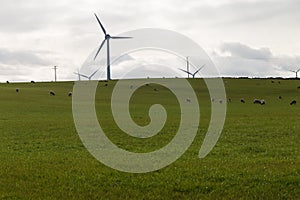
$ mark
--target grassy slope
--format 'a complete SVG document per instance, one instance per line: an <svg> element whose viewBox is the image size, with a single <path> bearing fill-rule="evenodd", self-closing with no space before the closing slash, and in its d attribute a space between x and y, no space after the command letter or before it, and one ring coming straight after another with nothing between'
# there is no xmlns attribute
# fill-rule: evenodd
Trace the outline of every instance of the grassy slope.
<svg viewBox="0 0 300 200"><path fill-rule="evenodd" d="M109 168L100 163L89 154L82 144L75 130L72 115L71 98L66 95L72 90L73 83L4 84L0 84L0 198L53 199L51 198L90 199L96 198L111 199L164 199L168 198L219 199L237 198L266 199L295 199L300 196L300 149L299 145L300 137L300 107L288 105L292 99L299 99L300 91L296 89L300 82L293 80L282 80L280 85L277 80L274 84L269 80L241 80L225 79L227 94L233 101L228 106L226 125L219 141L211 153L204 160L197 157L209 120L210 114L209 97L202 80L192 80L191 82L198 94L201 108L201 120L199 133L189 150L177 161L168 167L152 173L142 174L127 174ZM150 121L147 116L148 108L153 103L164 103L170 115L166 126L161 133L153 138L145 140L134 139L120 132L112 120L108 98L114 83L109 83L109 87L103 87L104 83L99 83L99 91L96 97L96 104L99 120L110 139L121 147L135 152L146 152L154 150L167 144L176 132L178 119L178 104L169 91L161 87L156 86L144 87L138 90L132 100L131 113L134 120L139 124L146 124ZM268 102L266 106L254 105L250 102L255 98L263 98ZM48 90L53 90L58 94L52 98L48 94ZM246 104L239 103L239 98L245 98ZM19 87L21 91L18 95L14 89ZM153 91L153 87L159 88L158 92ZM283 96L283 100L278 99L279 94Z"/></svg>

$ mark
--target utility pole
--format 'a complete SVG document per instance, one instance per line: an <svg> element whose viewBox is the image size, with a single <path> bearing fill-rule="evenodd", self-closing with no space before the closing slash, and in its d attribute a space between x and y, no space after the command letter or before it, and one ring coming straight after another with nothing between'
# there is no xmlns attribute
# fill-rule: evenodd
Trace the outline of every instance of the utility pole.
<svg viewBox="0 0 300 200"><path fill-rule="evenodd" d="M189 57L187 56L186 58L187 62L187 66L188 78L190 77L189 70Z"/></svg>
<svg viewBox="0 0 300 200"><path fill-rule="evenodd" d="M55 73L55 82L57 82L57 66L53 66L55 67L53 68Z"/></svg>

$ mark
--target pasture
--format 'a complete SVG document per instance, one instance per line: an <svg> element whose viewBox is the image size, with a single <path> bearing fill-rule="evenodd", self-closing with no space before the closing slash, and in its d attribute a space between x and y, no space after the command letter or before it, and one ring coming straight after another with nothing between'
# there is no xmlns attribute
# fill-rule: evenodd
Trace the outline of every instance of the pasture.
<svg viewBox="0 0 300 200"><path fill-rule="evenodd" d="M207 129L210 117L210 97L202 79L191 79L190 81L198 96L200 105L201 117L198 134L188 151L177 161L165 168L151 173L141 174L131 174L120 172L105 166L90 155L83 145L75 129L72 114L72 98L67 95L72 90L73 82L50 83L20 83L0 84L0 199L188 199L296 199L300 197L300 105L291 106L290 102L295 99L300 103L300 80L240 79L224 79L227 95L232 101L227 108L227 116L224 129L217 144L208 156L199 160L198 153ZM164 105L169 115L166 125L160 133L152 138L146 139L139 139L133 138L121 132L115 124L110 109L110 97L115 81L109 81L107 87L105 82L99 82L96 98L96 109L100 123L109 138L120 147L135 152L149 152L164 146L169 142L176 132L180 118L178 103L173 94L167 89L161 86L151 84L138 89L132 98L130 107L133 120L138 124L145 125L149 122L148 114L149 106L155 103ZM253 99L262 99L266 100L266 105L259 105L253 104ZM49 96L50 89L56 92L55 96ZM241 97L245 99L245 104L240 102ZM19 88L18 94L15 88ZM282 95L282 99L277 98Z"/></svg>

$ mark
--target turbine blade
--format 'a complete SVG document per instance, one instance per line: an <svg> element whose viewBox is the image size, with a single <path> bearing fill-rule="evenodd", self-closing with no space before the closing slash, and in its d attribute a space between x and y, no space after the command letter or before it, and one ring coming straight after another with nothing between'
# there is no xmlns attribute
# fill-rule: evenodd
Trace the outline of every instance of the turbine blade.
<svg viewBox="0 0 300 200"><path fill-rule="evenodd" d="M104 34L106 35L106 31L104 27L100 21L97 15L94 13L95 16Z"/></svg>
<svg viewBox="0 0 300 200"><path fill-rule="evenodd" d="M88 78L91 79L99 70L100 69L97 70L91 74L92 75Z"/></svg>
<svg viewBox="0 0 300 200"><path fill-rule="evenodd" d="M205 65L201 66L193 75L196 75L199 71L205 67Z"/></svg>
<svg viewBox="0 0 300 200"><path fill-rule="evenodd" d="M107 39L103 40L100 46L97 51L96 56L95 54L94 60L95 60L103 46L106 40Z"/></svg>
<svg viewBox="0 0 300 200"><path fill-rule="evenodd" d="M180 70L188 74L193 75L193 74L185 70L179 68L179 70Z"/></svg>
<svg viewBox="0 0 300 200"><path fill-rule="evenodd" d="M111 39L132 39L132 37L128 37L116 36L112 36Z"/></svg>
<svg viewBox="0 0 300 200"><path fill-rule="evenodd" d="M82 74L78 74L81 76L86 78L90 78L87 76Z"/></svg>

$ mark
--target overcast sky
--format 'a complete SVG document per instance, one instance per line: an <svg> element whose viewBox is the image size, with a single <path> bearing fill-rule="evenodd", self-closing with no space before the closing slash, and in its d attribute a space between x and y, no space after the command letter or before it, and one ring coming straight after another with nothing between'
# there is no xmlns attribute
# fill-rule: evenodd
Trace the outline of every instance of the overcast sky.
<svg viewBox="0 0 300 200"><path fill-rule="evenodd" d="M62 0L58 1L42 0L1 0L0 19L0 82L8 81L27 81L31 80L44 81L50 81L54 79L53 66L57 64L59 80L74 80L78 78L72 73L78 69L93 50L98 47L99 43L103 40L103 36L92 13L97 13L107 30L111 33L117 35L123 32L141 28L154 28L169 29L185 35L197 42L209 55L215 63L223 76L258 76L262 77L273 76L279 76L290 77L295 76L287 69L294 70L300 67L300 28L299 24L300 18L300 1L296 0L196 0L100 0Z"/></svg>

